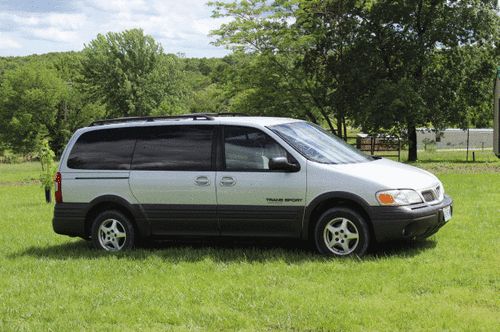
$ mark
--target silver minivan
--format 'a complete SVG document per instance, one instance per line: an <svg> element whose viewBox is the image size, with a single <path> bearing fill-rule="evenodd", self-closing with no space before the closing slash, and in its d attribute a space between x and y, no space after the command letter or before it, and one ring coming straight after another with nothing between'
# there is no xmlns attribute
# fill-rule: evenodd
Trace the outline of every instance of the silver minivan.
<svg viewBox="0 0 500 332"><path fill-rule="evenodd" d="M225 116L209 114L175 116L124 118L98 121L75 132L62 155L56 178L56 201L52 228L57 233L91 240L96 248L111 251L131 249L138 240L183 237L267 237L294 238L312 241L320 253L333 256L364 255L371 244L394 239L426 238L437 232L452 216L452 200L445 193L442 183L431 173L405 164L366 155L314 124L296 119L269 117Z"/></svg>

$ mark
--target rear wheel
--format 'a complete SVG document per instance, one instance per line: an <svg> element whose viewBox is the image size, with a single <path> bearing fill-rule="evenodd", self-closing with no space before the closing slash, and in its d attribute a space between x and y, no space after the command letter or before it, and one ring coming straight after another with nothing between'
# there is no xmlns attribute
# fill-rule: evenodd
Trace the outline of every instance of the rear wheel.
<svg viewBox="0 0 500 332"><path fill-rule="evenodd" d="M328 210L320 217L316 225L314 235L316 246L319 252L325 255L342 257L349 256L355 256L362 257L367 251L370 239L368 226L361 215L353 209L341 207L337 207Z"/></svg>
<svg viewBox="0 0 500 332"><path fill-rule="evenodd" d="M133 247L135 238L135 234L133 226L129 219L125 215L120 212L115 210L105 211L97 216L92 226L92 241L95 248L108 251L123 251Z"/></svg>

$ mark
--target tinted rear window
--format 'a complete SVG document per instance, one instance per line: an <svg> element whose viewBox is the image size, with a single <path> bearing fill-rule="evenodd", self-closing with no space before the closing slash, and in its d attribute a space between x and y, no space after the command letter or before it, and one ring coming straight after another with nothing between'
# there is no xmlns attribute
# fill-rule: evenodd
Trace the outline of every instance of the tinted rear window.
<svg viewBox="0 0 500 332"><path fill-rule="evenodd" d="M171 126L145 127L140 131L135 150L132 165L132 169L137 170L181 170L206 171L211 170L212 160L212 146L214 127L205 125L191 126L188 125L184 126Z"/></svg>
<svg viewBox="0 0 500 332"><path fill-rule="evenodd" d="M111 129L91 131L83 134L79 137L72 150L68 159L67 164L68 168L77 169L110 170L129 170L133 151L135 143L133 128L120 128L118 129Z"/></svg>

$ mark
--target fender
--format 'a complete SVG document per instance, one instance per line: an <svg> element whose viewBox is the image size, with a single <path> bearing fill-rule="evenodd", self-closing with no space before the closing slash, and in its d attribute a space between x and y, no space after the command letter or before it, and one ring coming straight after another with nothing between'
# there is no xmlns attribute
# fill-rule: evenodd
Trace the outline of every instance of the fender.
<svg viewBox="0 0 500 332"><path fill-rule="evenodd" d="M104 195L98 197L94 199L89 203L87 208L85 212L86 217L93 208L102 203L113 203L122 206L130 212L134 218L137 227L139 231L142 236L151 236L151 228L150 223L141 205L139 204L132 204L123 198L119 196L113 195Z"/></svg>
<svg viewBox="0 0 500 332"><path fill-rule="evenodd" d="M302 230L302 239L307 240L309 236L309 226L311 222L312 213L320 204L328 200L343 200L354 203L362 208L365 215L370 219L371 211L371 207L364 199L359 196L352 193L341 191L334 191L332 192L328 192L321 194L313 199L305 208L304 213L303 225Z"/></svg>

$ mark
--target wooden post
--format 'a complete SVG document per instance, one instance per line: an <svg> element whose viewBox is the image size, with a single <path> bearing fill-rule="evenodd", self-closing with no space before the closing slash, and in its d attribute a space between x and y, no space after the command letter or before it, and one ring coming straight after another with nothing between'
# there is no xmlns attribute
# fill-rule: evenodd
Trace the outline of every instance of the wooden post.
<svg viewBox="0 0 500 332"><path fill-rule="evenodd" d="M401 140L399 136L398 138L398 162L400 162L401 150Z"/></svg>
<svg viewBox="0 0 500 332"><path fill-rule="evenodd" d="M466 155L466 161L469 161L468 156L469 158L469 140L470 130L468 127L467 132L467 140Z"/></svg>
<svg viewBox="0 0 500 332"><path fill-rule="evenodd" d="M45 195L46 203L51 203L51 189L49 188L45 188Z"/></svg>

